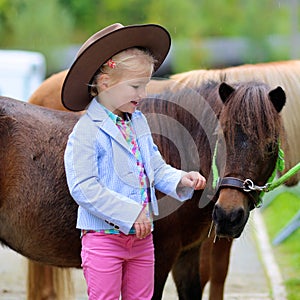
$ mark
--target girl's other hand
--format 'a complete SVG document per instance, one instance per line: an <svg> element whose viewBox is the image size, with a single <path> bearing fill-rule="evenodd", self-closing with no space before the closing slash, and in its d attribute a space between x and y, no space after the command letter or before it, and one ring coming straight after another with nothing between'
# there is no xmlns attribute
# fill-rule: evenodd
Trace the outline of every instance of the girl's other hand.
<svg viewBox="0 0 300 300"><path fill-rule="evenodd" d="M137 218L134 224L134 228L136 232L136 237L140 239L142 239L149 235L151 232L152 227L151 223L149 219L146 215L145 209L143 209Z"/></svg>

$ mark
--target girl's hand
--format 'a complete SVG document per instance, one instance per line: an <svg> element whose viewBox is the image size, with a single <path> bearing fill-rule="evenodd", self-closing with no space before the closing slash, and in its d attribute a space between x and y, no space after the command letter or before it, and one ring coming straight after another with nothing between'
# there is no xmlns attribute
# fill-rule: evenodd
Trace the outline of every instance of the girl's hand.
<svg viewBox="0 0 300 300"><path fill-rule="evenodd" d="M151 223L149 219L146 215L145 209L143 209L137 218L134 224L134 228L136 232L136 237L140 239L142 239L149 235L151 232L152 227Z"/></svg>
<svg viewBox="0 0 300 300"><path fill-rule="evenodd" d="M198 172L192 171L190 172L189 172L182 177L181 180L180 184L183 186L195 188L193 189L197 190L204 189L206 185L206 179Z"/></svg>

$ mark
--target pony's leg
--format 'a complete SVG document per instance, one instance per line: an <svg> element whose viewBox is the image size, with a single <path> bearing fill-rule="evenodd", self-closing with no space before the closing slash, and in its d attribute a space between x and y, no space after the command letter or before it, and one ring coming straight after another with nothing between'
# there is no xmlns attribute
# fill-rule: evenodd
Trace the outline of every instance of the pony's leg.
<svg viewBox="0 0 300 300"><path fill-rule="evenodd" d="M200 254L199 273L200 271L200 284L202 291L203 291L207 283L209 282L210 278L210 269L211 267L210 260L213 243L213 242L212 238L207 238L209 239L206 239L201 243Z"/></svg>
<svg viewBox="0 0 300 300"><path fill-rule="evenodd" d="M59 268L41 264L28 260L27 288L27 300L58 300L73 299L74 297L71 275L71 269L64 268Z"/></svg>
<svg viewBox="0 0 300 300"><path fill-rule="evenodd" d="M212 244L211 250L210 261L210 283L209 300L223 300L225 282L228 271L230 259L230 252L232 244L232 239L228 240L223 238L215 240L217 241Z"/></svg>
<svg viewBox="0 0 300 300"><path fill-rule="evenodd" d="M184 250L181 253L172 269L173 278L176 285L178 296L180 300L202 299L202 288L200 284L199 269L200 244Z"/></svg>
<svg viewBox="0 0 300 300"><path fill-rule="evenodd" d="M181 253L172 270L173 276L177 289L180 300L201 299L204 288L208 281L210 281L209 300L223 300L225 280L228 272L230 253L232 242L232 240L222 239L218 239L214 244L212 238L210 238L205 240L200 244L181 252Z"/></svg>
<svg viewBox="0 0 300 300"><path fill-rule="evenodd" d="M28 259L28 264L27 287L27 299L30 300L46 299L49 300L56 299L56 295L54 290L54 286L52 272L52 268L32 261Z"/></svg>

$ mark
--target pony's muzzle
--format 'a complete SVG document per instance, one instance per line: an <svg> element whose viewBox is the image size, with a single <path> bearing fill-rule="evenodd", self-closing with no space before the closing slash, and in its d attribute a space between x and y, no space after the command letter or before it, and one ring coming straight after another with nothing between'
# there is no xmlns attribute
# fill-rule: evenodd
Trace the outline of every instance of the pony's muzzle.
<svg viewBox="0 0 300 300"><path fill-rule="evenodd" d="M226 212L222 207L216 204L213 211L213 220L215 225L216 231L216 235L222 237L231 237L235 238L239 237L244 227L245 211L243 208L239 208L229 211L231 212Z"/></svg>

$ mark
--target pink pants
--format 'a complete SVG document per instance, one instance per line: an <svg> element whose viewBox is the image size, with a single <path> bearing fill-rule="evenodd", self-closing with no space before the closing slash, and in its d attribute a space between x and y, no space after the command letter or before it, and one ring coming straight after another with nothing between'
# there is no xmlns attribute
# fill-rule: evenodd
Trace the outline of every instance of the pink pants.
<svg viewBox="0 0 300 300"><path fill-rule="evenodd" d="M82 252L81 252L83 272L87 283L89 300L119 300L122 294L122 300L150 300L153 294L154 280L154 246L151 234L144 239L138 239L135 235L115 234L95 233L86 233L82 238Z"/></svg>

